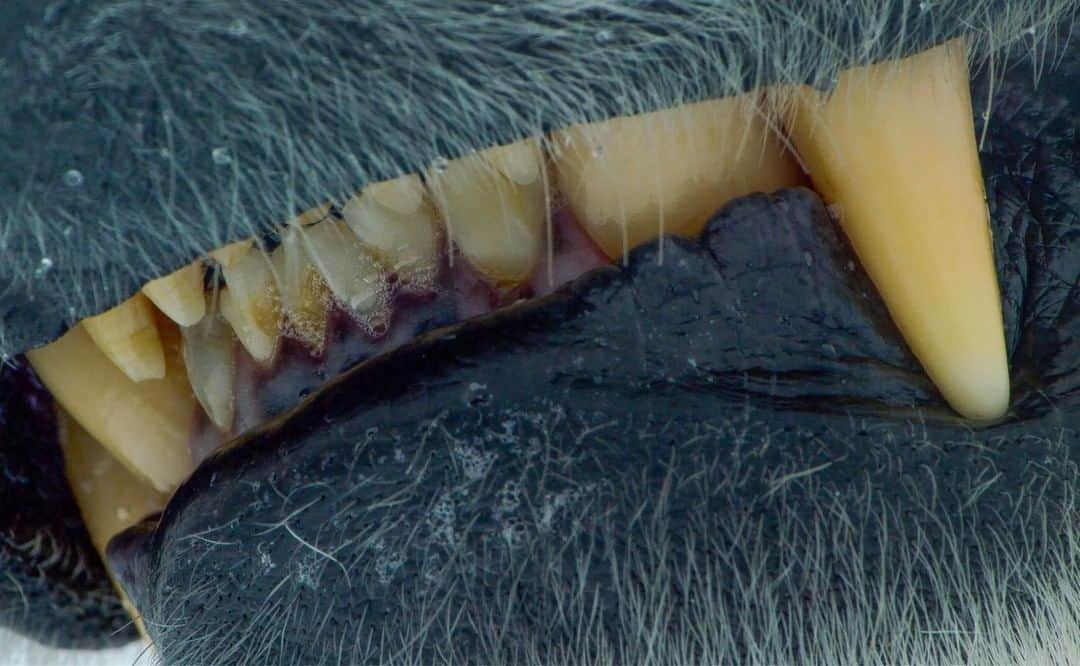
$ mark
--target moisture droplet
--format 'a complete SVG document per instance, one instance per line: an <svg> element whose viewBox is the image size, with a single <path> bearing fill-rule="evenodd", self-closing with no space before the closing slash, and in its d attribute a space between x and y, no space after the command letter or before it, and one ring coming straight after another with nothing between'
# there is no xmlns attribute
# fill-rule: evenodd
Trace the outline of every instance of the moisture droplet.
<svg viewBox="0 0 1080 666"><path fill-rule="evenodd" d="M924 0L919 3L919 8L920 12L924 13L928 12L933 9L935 3L931 0Z"/></svg>
<svg viewBox="0 0 1080 666"><path fill-rule="evenodd" d="M449 162L446 157L438 156L432 162L432 167L435 172L439 174L444 173L448 166Z"/></svg>
<svg viewBox="0 0 1080 666"><path fill-rule="evenodd" d="M241 18L236 18L228 27L228 32L235 37L242 37L248 33L248 25L245 20Z"/></svg>
<svg viewBox="0 0 1080 666"><path fill-rule="evenodd" d="M69 187L76 188L81 186L84 182L84 175L77 169L70 169L63 174L63 183Z"/></svg>
<svg viewBox="0 0 1080 666"><path fill-rule="evenodd" d="M54 263L52 259L48 257L43 257L40 261L39 265L37 269L35 269L35 276L39 277L51 270L54 265Z"/></svg>
<svg viewBox="0 0 1080 666"><path fill-rule="evenodd" d="M598 44L607 44L613 41L614 35L612 31L608 29L600 29L595 34L595 39Z"/></svg>
<svg viewBox="0 0 1080 666"><path fill-rule="evenodd" d="M116 518L121 521L125 521L129 520L131 516L130 512L127 508L123 507L117 507L116 512Z"/></svg>
<svg viewBox="0 0 1080 666"><path fill-rule="evenodd" d="M232 160L227 147L217 147L212 150L212 158L215 164L223 166L230 164Z"/></svg>
<svg viewBox="0 0 1080 666"><path fill-rule="evenodd" d="M167 159L171 158L172 154L170 149L166 147L161 147L159 150L159 154L163 159Z"/></svg>

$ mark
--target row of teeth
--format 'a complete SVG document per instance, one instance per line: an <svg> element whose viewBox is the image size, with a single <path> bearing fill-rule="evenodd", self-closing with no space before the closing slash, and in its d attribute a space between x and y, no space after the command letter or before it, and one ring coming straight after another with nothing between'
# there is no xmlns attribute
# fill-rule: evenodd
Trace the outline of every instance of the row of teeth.
<svg viewBox="0 0 1080 666"><path fill-rule="evenodd" d="M392 274L398 284L430 286L448 241L491 286L505 291L529 279L545 260L555 191L593 241L613 260L661 233L696 234L719 207L736 196L802 184L806 173L834 211L909 344L952 407L965 416L982 420L1002 415L1008 404L1008 381L1000 304L974 133L964 44L955 41L907 59L844 72L831 94L798 86L575 127L431 166L428 172L370 186L332 214L322 208L288 224L272 252L246 240L209 253L223 275L223 287L205 290L202 261L154 281L116 308L88 319L53 344L29 353L35 368L63 408L129 470L160 493L173 489L192 471L188 447L196 403L224 431L233 423L236 340L256 362L272 362L284 333L317 350L325 343L328 310L334 302L376 332L386 321ZM773 131L762 118L781 118L783 134ZM763 100L773 111L762 115Z"/></svg>

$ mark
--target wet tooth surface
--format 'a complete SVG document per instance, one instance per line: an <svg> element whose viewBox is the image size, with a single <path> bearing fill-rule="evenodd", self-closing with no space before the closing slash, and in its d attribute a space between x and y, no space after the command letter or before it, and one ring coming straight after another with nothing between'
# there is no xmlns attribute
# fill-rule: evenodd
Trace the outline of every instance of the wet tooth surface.
<svg viewBox="0 0 1080 666"><path fill-rule="evenodd" d="M194 325L204 316L205 310L203 268L201 262L195 262L169 275L151 281L143 286L142 292L166 315L179 325L184 326Z"/></svg>
<svg viewBox="0 0 1080 666"><path fill-rule="evenodd" d="M965 45L958 40L900 61L844 71L830 97L807 87L796 92L791 135L815 185L837 214L847 235L916 356L951 406L966 418L989 419L1001 416L1009 405L1009 381L1000 300L982 178L974 134Z"/></svg>
<svg viewBox="0 0 1080 666"><path fill-rule="evenodd" d="M188 442L196 404L180 355L180 335L174 323L160 316L157 323L165 358L165 377L135 383L119 370L96 346L83 326L77 326L53 343L27 353L32 365L59 404L97 440L131 471L160 491L169 491L190 473L192 466L188 450Z"/></svg>
<svg viewBox="0 0 1080 666"><path fill-rule="evenodd" d="M343 220L327 219L307 229L300 235L311 262L316 266L331 291L339 302L353 314L363 319L377 311L385 312L388 302L388 293L384 278L385 274L379 262L369 249L362 243Z"/></svg>
<svg viewBox="0 0 1080 666"><path fill-rule="evenodd" d="M132 381L139 382L149 379L161 379L165 373L165 360L151 302L141 291L128 300L102 314L87 319L83 323L88 334L100 350Z"/></svg>
<svg viewBox="0 0 1080 666"><path fill-rule="evenodd" d="M235 380L236 366L234 346L235 340L232 330L224 319L212 314L193 327L182 328L183 346L183 358L190 383L196 397L211 420L223 431L230 431L235 413Z"/></svg>
<svg viewBox="0 0 1080 666"><path fill-rule="evenodd" d="M423 186L418 176L410 175L395 180L370 186L347 202L342 211L343 218L358 239L377 253L387 267L397 275L400 281L427 287L432 284L439 267L439 252L443 241L442 232L430 203L424 196ZM390 198L386 193L387 189L396 195ZM408 194L398 196L402 191Z"/></svg>
<svg viewBox="0 0 1080 666"><path fill-rule="evenodd" d="M526 280L540 261L548 208L543 159L537 140L529 140L487 150L429 169L428 180L436 205L446 226L449 238L475 269L497 287L511 287Z"/></svg>
<svg viewBox="0 0 1080 666"><path fill-rule="evenodd" d="M552 160L561 193L591 237L611 258L620 258L636 246L665 232L689 237L699 232L709 218L728 200L756 191L769 192L805 182L795 161L761 119L755 109L756 95L709 101L631 117L622 117L554 132L551 141Z"/></svg>
<svg viewBox="0 0 1080 666"><path fill-rule="evenodd" d="M218 292L218 305L221 314L232 327L243 346L254 359L264 363L272 359L277 348L282 326L282 309L269 258L258 248L250 247L239 253L227 264L221 266L227 287Z"/></svg>
<svg viewBox="0 0 1080 666"><path fill-rule="evenodd" d="M318 352L324 348L330 301L330 295L324 280L310 260L301 235L305 233L304 227L294 223L282 232L280 245L273 253L271 257L284 310L287 317L289 331L312 350Z"/></svg>

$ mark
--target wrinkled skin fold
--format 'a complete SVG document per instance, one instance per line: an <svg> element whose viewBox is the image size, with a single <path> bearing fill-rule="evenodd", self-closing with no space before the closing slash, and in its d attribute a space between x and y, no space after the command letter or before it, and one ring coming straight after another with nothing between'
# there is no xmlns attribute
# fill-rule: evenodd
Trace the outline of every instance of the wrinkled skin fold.
<svg viewBox="0 0 1080 666"><path fill-rule="evenodd" d="M994 234L1013 381L1013 408L1002 422L977 429L950 414L905 348L815 195L802 190L738 201L716 217L702 241L667 241L661 266L655 248L640 249L627 269L604 269L555 297L418 341L386 358L373 360L296 412L211 459L178 493L162 517L116 539L110 554L165 663L396 661L540 662L839 661L1047 661L1077 642L1067 629L1078 592L1075 499L1080 422L1080 330L1076 48L1035 87L1031 80L1039 62L1023 61L1003 75L981 155ZM367 94L372 106L347 118L308 99L332 87L287 92L326 55L360 49L346 28L314 48L288 19L240 5L216 15L216 3L64 2L41 28L42 43L6 45L4 75L21 93L6 99L0 133L12 161L4 167L0 229L0 353L20 352L211 246L257 231L328 195L453 154L573 120L729 91L769 77L737 66L738 82L706 77L665 88L661 71L642 69L640 99L618 99L632 62L602 54L581 66L614 73L596 82L597 108L549 109L550 117L525 119L552 91L519 87L520 98L480 116L438 101L392 127L378 123L392 94ZM214 50L177 56L201 26L195 17L217 16ZM58 626L82 642L82 630L21 611L3 620L27 632ZM124 626L118 603L104 594L102 626ZM174 58L183 63L161 97L151 87ZM232 140L226 178L211 151ZM253 51L281 55L264 63L221 55ZM63 185L72 163L86 176L80 190ZM273 123L255 122L273 101L284 103ZM352 81L346 64L318 81ZM691 72L705 50L670 65ZM133 27L130 41L93 39ZM25 151L26 136L43 137L41 150ZM334 7L304 3L325 21ZM288 38L259 31L277 20ZM0 577L3 604L18 594ZM985 71L973 98L987 99ZM160 163L166 145L180 157ZM671 26L693 23L670 12ZM1041 637L1029 646L1013 634ZM246 28L233 20L250 9Z"/></svg>

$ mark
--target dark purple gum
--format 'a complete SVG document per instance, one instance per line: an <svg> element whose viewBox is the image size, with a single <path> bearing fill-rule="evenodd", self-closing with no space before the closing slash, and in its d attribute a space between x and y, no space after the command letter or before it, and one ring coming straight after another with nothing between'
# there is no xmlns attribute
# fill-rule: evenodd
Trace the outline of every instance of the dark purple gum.
<svg viewBox="0 0 1080 666"><path fill-rule="evenodd" d="M590 270L611 262L581 227L568 207L562 206L553 211L551 233L552 253L541 258L533 275L517 287L504 291L491 284L454 248L451 262L445 249L441 254L444 260L431 284L399 283L396 276L389 277L392 294L385 320L373 326L355 317L338 303L332 306L328 317L326 339L322 349L315 350L286 332L273 361L268 366L255 361L238 341L235 346L236 369L235 384L236 414L232 429L223 433L198 409L190 449L193 462L196 466L227 441L270 420L296 405L318 388L363 361L402 346L422 334L499 310L516 302L546 295Z"/></svg>

